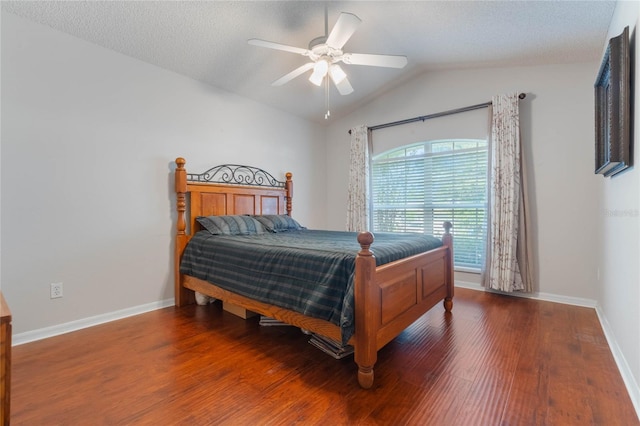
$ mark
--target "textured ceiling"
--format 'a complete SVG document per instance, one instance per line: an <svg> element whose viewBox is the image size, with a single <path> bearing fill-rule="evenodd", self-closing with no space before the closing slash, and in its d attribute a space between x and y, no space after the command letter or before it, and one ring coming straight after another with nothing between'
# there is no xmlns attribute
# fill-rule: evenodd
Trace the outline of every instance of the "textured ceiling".
<svg viewBox="0 0 640 426"><path fill-rule="evenodd" d="M205 1L201 2L101 1L2 1L2 9L124 54L311 120L322 123L325 109L324 89L311 85L303 75L281 87L272 87L270 83L306 62L307 58L296 54L248 45L247 39L257 38L305 48L312 39L324 34L324 7L328 8L329 30L342 11L358 15L362 23L343 49L347 52L407 55L409 64L402 70L349 65L344 66L355 92L341 97L332 86L330 94L332 116L347 114L391 87L430 69L548 64L599 60L616 1L374 1L332 1L326 2L304 1Z"/></svg>

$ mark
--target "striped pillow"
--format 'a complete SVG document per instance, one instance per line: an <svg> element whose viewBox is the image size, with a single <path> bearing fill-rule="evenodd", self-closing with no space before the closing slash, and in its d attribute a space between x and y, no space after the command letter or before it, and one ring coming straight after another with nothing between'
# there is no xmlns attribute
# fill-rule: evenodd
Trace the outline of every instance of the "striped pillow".
<svg viewBox="0 0 640 426"><path fill-rule="evenodd" d="M306 228L302 226L294 219L287 215L263 215L259 216L252 216L265 227L267 231L274 232L280 232L289 230L293 230L306 229Z"/></svg>
<svg viewBox="0 0 640 426"><path fill-rule="evenodd" d="M250 216L242 215L223 215L221 216L199 216L196 219L202 226L212 234L217 235L242 235L261 234L265 233L265 229L261 223Z"/></svg>

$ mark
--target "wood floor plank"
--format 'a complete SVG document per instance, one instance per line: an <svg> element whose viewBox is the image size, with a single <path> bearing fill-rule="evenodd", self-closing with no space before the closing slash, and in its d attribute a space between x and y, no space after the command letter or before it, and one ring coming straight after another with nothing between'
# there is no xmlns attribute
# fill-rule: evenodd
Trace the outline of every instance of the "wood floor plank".
<svg viewBox="0 0 640 426"><path fill-rule="evenodd" d="M220 304L168 308L13 348L12 425L293 425L550 425L640 425L593 309L570 306L457 288L453 313L446 314L440 305L433 308L379 352L373 389L360 389L352 357L337 361L308 344L309 337L294 327L260 327L257 318L243 320L221 309Z"/></svg>
<svg viewBox="0 0 640 426"><path fill-rule="evenodd" d="M541 312L545 307L538 304L538 309L530 309L522 341L522 345L518 359L518 364L515 369L512 386L503 417L504 424L513 425L527 424L532 425L547 425L548 405L548 385L550 376L549 369L552 362L551 354L552 346L548 340L553 330L552 322L544 322L545 315Z"/></svg>
<svg viewBox="0 0 640 426"><path fill-rule="evenodd" d="M438 425L454 425L459 424L460 417L459 415L464 406L465 401L473 383L457 376L444 373L438 378L429 389L424 389L420 392L419 401L411 411L406 414L407 418L406 424L419 425L425 425L429 424Z"/></svg>

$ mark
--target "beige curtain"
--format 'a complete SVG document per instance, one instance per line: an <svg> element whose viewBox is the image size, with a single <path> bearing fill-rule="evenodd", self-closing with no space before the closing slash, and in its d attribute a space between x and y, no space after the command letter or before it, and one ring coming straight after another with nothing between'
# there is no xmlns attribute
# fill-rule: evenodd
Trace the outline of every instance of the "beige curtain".
<svg viewBox="0 0 640 426"><path fill-rule="evenodd" d="M486 263L481 284L487 288L507 292L520 291L529 292L533 291L531 252L529 239L528 208L524 178L519 125L519 102L517 93L494 96L492 100L492 110L489 201L490 199L487 242Z"/></svg>
<svg viewBox="0 0 640 426"><path fill-rule="evenodd" d="M369 180L370 135L366 125L361 125L351 129L351 138L350 161L347 213L346 230L358 232L369 230L369 199L370 195Z"/></svg>

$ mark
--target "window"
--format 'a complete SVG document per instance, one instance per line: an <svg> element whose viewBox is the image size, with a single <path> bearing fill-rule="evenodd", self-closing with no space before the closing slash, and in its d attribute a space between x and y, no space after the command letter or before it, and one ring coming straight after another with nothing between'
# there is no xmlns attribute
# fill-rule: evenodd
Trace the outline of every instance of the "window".
<svg viewBox="0 0 640 426"><path fill-rule="evenodd" d="M372 218L373 232L418 232L439 236L443 235L442 223L447 220L453 223L455 232L454 245L454 264L458 268L480 269L484 262L485 242L487 222L487 186L488 148L486 140L478 139L440 140L417 143L394 149L373 157L372 164Z"/></svg>

